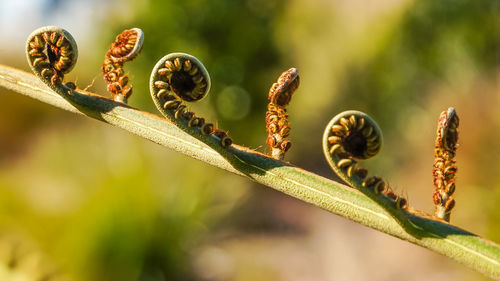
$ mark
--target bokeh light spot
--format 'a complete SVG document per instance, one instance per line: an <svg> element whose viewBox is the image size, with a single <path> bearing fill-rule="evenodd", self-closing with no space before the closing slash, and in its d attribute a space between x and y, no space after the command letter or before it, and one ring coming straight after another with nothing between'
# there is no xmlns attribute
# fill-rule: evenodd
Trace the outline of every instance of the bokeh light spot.
<svg viewBox="0 0 500 281"><path fill-rule="evenodd" d="M234 86L230 86L223 89L219 94L216 101L217 109L223 118L231 120L239 120L247 116L250 110L251 104L251 98L247 91L239 87Z"/></svg>

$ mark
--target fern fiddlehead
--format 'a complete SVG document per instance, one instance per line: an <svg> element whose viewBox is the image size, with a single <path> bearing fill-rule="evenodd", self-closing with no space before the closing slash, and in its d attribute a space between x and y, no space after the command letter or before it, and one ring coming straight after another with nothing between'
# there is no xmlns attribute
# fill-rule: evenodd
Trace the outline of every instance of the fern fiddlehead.
<svg viewBox="0 0 500 281"><path fill-rule="evenodd" d="M438 121L436 142L434 151L435 157L435 161L433 169L434 185L436 189L433 195L433 201L435 205L435 216L438 218L449 222L451 211L455 205L455 201L452 196L455 190L455 178L457 170L456 162L454 158L456 153L458 138L458 131L459 119L454 108L451 107L441 113Z"/></svg>
<svg viewBox="0 0 500 281"><path fill-rule="evenodd" d="M144 38L144 34L140 28L133 28L132 29L126 30L119 34L109 48L108 52L106 53L104 62L102 66L102 71L104 79L107 84L107 89L111 94L114 100L125 104L132 93L132 85L127 84L129 83L128 75L124 73L123 67L125 62L133 60L138 55L142 49Z"/></svg>
<svg viewBox="0 0 500 281"><path fill-rule="evenodd" d="M285 153L291 148L291 142L287 138L290 133L290 126L288 120L288 115L285 107L290 103L292 95L298 87L300 82L297 69L291 68L281 74L276 83L271 86L268 96L269 101L268 108L265 119L266 123L266 128L268 135L266 142L270 149L272 157L279 160L283 160Z"/></svg>
<svg viewBox="0 0 500 281"><path fill-rule="evenodd" d="M26 49L27 58L32 71L46 84L61 95L65 95L71 92L71 90L76 88L75 84L71 82L63 84L64 74L68 73L75 66L78 55L78 51L76 43L70 33L65 30L55 26L46 26L33 31L28 37Z"/></svg>
<svg viewBox="0 0 500 281"><path fill-rule="evenodd" d="M359 167L358 161L370 158L376 155L381 150L383 138L381 130L377 123L368 115L359 111L346 111L339 114L332 119L327 126L324 132L323 139L323 151L328 163L332 169L343 181L366 194L371 198L384 205L392 206L396 209L407 209L408 205L407 200L393 192L387 183L381 178L377 176L368 176L368 172L366 169Z"/></svg>
<svg viewBox="0 0 500 281"><path fill-rule="evenodd" d="M200 139L213 136L218 138L222 147L227 147L232 144L232 140L225 131L215 128L214 124L206 122L204 118L196 116L195 113L188 110L184 102L195 102L200 100L208 94L211 86L211 81L208 72L202 63L196 57L183 53L171 53L159 60L152 72L150 80L150 91L154 102L157 108L165 117L190 134Z"/></svg>

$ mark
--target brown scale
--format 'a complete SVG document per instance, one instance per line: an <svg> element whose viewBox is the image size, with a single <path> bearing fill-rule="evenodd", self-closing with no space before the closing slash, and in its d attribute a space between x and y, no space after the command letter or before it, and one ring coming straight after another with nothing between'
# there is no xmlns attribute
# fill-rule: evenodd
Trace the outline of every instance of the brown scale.
<svg viewBox="0 0 500 281"><path fill-rule="evenodd" d="M223 147L227 147L231 145L232 144L232 140L224 130L219 129L215 129L213 133L216 136L220 139L221 139L221 143Z"/></svg>
<svg viewBox="0 0 500 281"><path fill-rule="evenodd" d="M51 84L58 85L62 83L65 73L71 68L72 64L73 56L71 44L66 37L56 32L45 32L40 35L35 35L29 43L29 49L28 53L32 61L33 66L37 69L42 77L49 80Z"/></svg>
<svg viewBox="0 0 500 281"><path fill-rule="evenodd" d="M218 129L211 123L206 123L204 118L197 117L194 112L188 111L186 106L181 103L184 101L196 101L204 97L208 85L195 63L192 62L188 59L178 57L172 60L166 60L163 67L158 69L157 73L161 80L154 81L154 87L157 89L156 96L163 105L164 109L170 111L175 119L187 121L187 127L198 127L203 135L213 135L219 138L223 147L227 147L232 144L232 140L225 131Z"/></svg>
<svg viewBox="0 0 500 281"><path fill-rule="evenodd" d="M129 79L128 74L125 74L123 67L125 62L132 60L139 54L142 48L143 40L143 34L140 29L134 28L135 29L126 30L119 34L111 45L105 56L104 62L102 66L102 71L104 79L107 84L107 89L111 94L115 101L126 103L132 92L132 85L128 85Z"/></svg>
<svg viewBox="0 0 500 281"><path fill-rule="evenodd" d="M286 107L289 103L293 94L298 87L300 82L298 72L294 67L281 74L276 83L271 86L268 96L270 102L268 105L265 119L266 123L266 128L268 135L266 142L270 149L273 157L282 160L285 153L291 148L291 142L286 138L289 136L291 128L288 121L288 115L286 111Z"/></svg>

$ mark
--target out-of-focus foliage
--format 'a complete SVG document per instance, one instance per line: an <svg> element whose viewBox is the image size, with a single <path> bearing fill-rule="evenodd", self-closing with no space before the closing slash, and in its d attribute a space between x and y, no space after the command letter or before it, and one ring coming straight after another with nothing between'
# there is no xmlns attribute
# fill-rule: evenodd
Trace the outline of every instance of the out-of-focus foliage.
<svg viewBox="0 0 500 281"><path fill-rule="evenodd" d="M168 276L172 280L182 280L189 274L188 265L184 260L200 234L206 232L208 223L229 208L245 189L233 191L232 185L241 185L239 178L222 178L223 171L212 171L205 178L206 167L183 161L182 156L172 153L165 153L161 148L121 133L112 132L102 125L92 128L78 128L73 126L62 127L38 140L38 149L22 162L22 166L16 165L2 170L2 227L28 233L46 243L45 250L57 257L57 262L67 266L76 276L75 280L135 280L141 276ZM103 152L100 148L103 144L108 148ZM174 177L180 173L187 177ZM166 161L161 165L154 164Z"/></svg>
<svg viewBox="0 0 500 281"><path fill-rule="evenodd" d="M92 48L80 48L83 58L75 69L78 86L84 87L97 78L90 90L104 94L105 88L98 71L106 50L116 35L126 28L139 27L145 32L145 44L141 55L125 67L134 86L134 93L129 101L132 106L155 111L148 92L149 75L156 61L169 52L187 52L199 58L211 74L213 87L209 97L192 106L194 111L226 129L236 142L253 148L265 145L264 119L268 89L282 71L294 66L300 70L301 84L289 107L292 145L287 160L330 177L319 146L323 128L331 117L342 110L355 109L367 112L379 122L384 132L386 144L381 155L366 165L385 177L397 191L408 195L411 206L432 211L432 153L436 123L439 113L450 105L455 107L461 119L458 158L457 204L452 219L453 223L500 243L500 178L498 174L500 154L500 118L496 109L500 106L500 2L496 0L434 1L430 0L338 1L304 0L282 1L248 0L205 1L197 0L173 1L149 0L145 1L121 1L96 23ZM363 279L448 280L482 280L479 276L453 263L390 238L372 231L349 224L276 193L251 186L249 182L109 127L61 112L31 100L2 92L0 96L0 233L27 238L72 280L314 280ZM13 57L0 53L1 63L11 62ZM391 263L398 263L398 268L383 270ZM379 253L392 251L381 259Z"/></svg>

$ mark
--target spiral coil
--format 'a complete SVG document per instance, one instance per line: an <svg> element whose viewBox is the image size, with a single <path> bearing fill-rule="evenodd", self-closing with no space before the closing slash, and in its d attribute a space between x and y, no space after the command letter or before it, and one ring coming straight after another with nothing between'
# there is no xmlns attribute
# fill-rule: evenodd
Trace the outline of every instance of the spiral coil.
<svg viewBox="0 0 500 281"><path fill-rule="evenodd" d="M45 26L34 31L29 35L26 46L27 59L32 70L44 83L61 94L67 94L69 90L74 89L76 86L71 82L63 86L64 74L69 73L76 63L78 55L78 51L76 43L70 33L65 30L55 26Z"/></svg>
<svg viewBox="0 0 500 281"><path fill-rule="evenodd" d="M360 167L358 161L371 158L377 154L381 149L383 140L381 130L377 123L368 115L359 111L346 111L337 115L330 121L325 130L323 138L323 148L325 156L332 169L340 178L353 187L365 191L370 192L376 195L384 196L392 202L394 207L398 209L406 209L408 206L407 200L393 192L388 184L381 177L375 176L368 176L368 171Z"/></svg>
<svg viewBox="0 0 500 281"><path fill-rule="evenodd" d="M202 135L213 135L219 138L221 146L226 147L231 145L232 141L225 131L218 129L211 123L207 123L204 118L196 116L194 112L189 111L183 102L195 102L200 100L206 96L210 90L211 82L208 72L202 63L196 57L183 53L171 53L160 59L154 68L151 76L150 85L150 89L153 101L160 112L166 117L183 129L191 128L198 129Z"/></svg>

